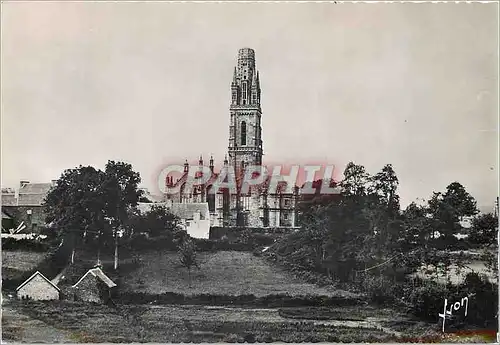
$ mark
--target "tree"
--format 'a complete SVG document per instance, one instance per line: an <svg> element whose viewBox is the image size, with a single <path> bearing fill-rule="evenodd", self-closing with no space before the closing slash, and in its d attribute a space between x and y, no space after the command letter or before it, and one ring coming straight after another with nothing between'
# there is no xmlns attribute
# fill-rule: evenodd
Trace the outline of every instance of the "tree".
<svg viewBox="0 0 500 345"><path fill-rule="evenodd" d="M196 250L194 242L190 239L186 239L179 245L179 257L181 265L187 269L188 271L189 287L191 287L191 268L195 267L199 268L199 266L196 255Z"/></svg>
<svg viewBox="0 0 500 345"><path fill-rule="evenodd" d="M59 238L65 238L73 243L72 261L73 263L76 244L82 240L84 234L98 232L104 225L104 218L103 211L106 202L101 189L102 182L104 178L102 171L96 169L90 166L85 167L81 166L77 168L65 170L53 188L49 192L43 204L46 214L46 221L53 224Z"/></svg>
<svg viewBox="0 0 500 345"><path fill-rule="evenodd" d="M436 230L439 231L441 237L446 241L450 243L454 242L452 237L458 233L462 228L459 222L466 217L474 216L478 212L474 198L469 194L461 184L457 182L454 182L447 186L445 193L434 193L428 204L428 210L430 215L433 220L433 225Z"/></svg>
<svg viewBox="0 0 500 345"><path fill-rule="evenodd" d="M354 164L353 162L349 162L346 167L344 171L344 179L340 183L342 190L342 195L357 196L361 196L366 195L366 192L369 180L369 176L364 166Z"/></svg>
<svg viewBox="0 0 500 345"><path fill-rule="evenodd" d="M487 246L497 244L498 224L498 218L491 213L485 213L487 214L482 214L475 217L472 222L472 226L469 233L469 241L474 244Z"/></svg>
<svg viewBox="0 0 500 345"><path fill-rule="evenodd" d="M164 205L153 205L150 210L143 214L139 213L133 215L130 220L129 224L131 229L128 231L132 232L138 229L141 232L147 233L150 237L165 236L169 237L173 240L174 235L179 229L179 218L168 211Z"/></svg>
<svg viewBox="0 0 500 345"><path fill-rule="evenodd" d="M136 205L141 193L137 186L140 181L140 175L133 171L130 164L118 162L108 161L105 172L90 166L66 170L48 194L43 205L46 212L46 221L56 227L59 237L66 237L70 234L75 244L80 241L84 235L97 234L99 240L103 240L105 244L109 244L113 238L115 244L115 269L118 265L118 236L121 230L125 228L131 208Z"/></svg>
<svg viewBox="0 0 500 345"><path fill-rule="evenodd" d="M112 233L107 236L112 235L115 247L115 251L114 269L118 269L118 239L128 227L128 216L132 208L136 206L139 200L142 195L142 191L137 188L141 180L139 173L133 171L131 164L120 162L108 161L105 168L103 187L107 200L105 212L110 222Z"/></svg>

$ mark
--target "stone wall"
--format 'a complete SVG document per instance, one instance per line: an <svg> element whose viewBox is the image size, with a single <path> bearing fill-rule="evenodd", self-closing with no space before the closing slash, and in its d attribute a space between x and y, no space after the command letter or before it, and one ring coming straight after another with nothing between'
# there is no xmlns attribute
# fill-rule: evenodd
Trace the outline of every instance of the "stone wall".
<svg viewBox="0 0 500 345"><path fill-rule="evenodd" d="M17 227L22 221L27 226L26 231L31 232L38 232L40 227L45 226L45 214L42 206L3 206L2 209L10 216L14 219L14 226Z"/></svg>
<svg viewBox="0 0 500 345"><path fill-rule="evenodd" d="M75 300L80 301L90 302L94 302L98 303L102 301L100 292L98 284L99 283L98 278L89 273L75 288L74 286L74 292Z"/></svg>

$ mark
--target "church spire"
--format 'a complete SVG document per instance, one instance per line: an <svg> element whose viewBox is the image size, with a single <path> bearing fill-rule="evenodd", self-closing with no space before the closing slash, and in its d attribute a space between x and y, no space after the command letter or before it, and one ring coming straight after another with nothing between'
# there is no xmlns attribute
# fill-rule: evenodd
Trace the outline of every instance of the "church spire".
<svg viewBox="0 0 500 345"><path fill-rule="evenodd" d="M237 70L236 66L234 67L233 78L232 82L235 86L237 83Z"/></svg>
<svg viewBox="0 0 500 345"><path fill-rule="evenodd" d="M241 167L243 161L250 165L257 165L262 164L262 157L263 153L261 133L261 119L262 113L260 105L261 94L259 80L259 75L256 67L255 58L255 51L250 48L243 48L238 51L237 62L231 85L231 97L228 153L230 161L227 164L236 167Z"/></svg>

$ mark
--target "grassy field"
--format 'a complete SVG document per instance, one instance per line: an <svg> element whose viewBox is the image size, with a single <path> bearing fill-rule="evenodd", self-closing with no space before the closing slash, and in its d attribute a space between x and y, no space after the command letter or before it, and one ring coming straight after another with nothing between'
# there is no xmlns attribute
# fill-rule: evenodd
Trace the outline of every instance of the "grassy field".
<svg viewBox="0 0 500 345"><path fill-rule="evenodd" d="M47 325L53 335L57 334L63 339L70 339L74 342L245 342L256 342L283 341L290 342L315 342L319 341L340 342L390 341L398 337L397 332L379 326L384 319L377 319L373 316L380 314L378 310L369 311L372 317L366 315L366 319L360 322L328 320L311 320L282 317L277 309L216 308L197 306L122 306L116 308L72 302L26 302L12 301L13 308ZM3 321L5 340L23 341L23 334L19 329L23 326L21 318L14 319L8 315ZM394 318L394 313L382 313L386 317ZM343 310L350 314L353 310Z"/></svg>
<svg viewBox="0 0 500 345"><path fill-rule="evenodd" d="M9 314L2 319L4 341L23 341L27 339L49 342L55 341L80 343L85 342L103 343L128 342L184 343L191 342L302 342L431 342L490 342L494 339L477 336L457 336L450 333L442 334L439 324L429 324L410 319L401 312L396 310L367 307L332 308L329 315L337 315L341 319L310 319L311 308L306 308L307 319L299 317L298 309L294 308L292 317L287 317L278 309L254 309L222 307L188 306L122 305L116 308L96 305L62 301L43 302L27 302L11 301L9 306L30 318L14 318ZM32 333L28 339L23 330L26 322L33 324L34 319L46 335L56 338L36 338ZM349 320L354 314L358 320Z"/></svg>
<svg viewBox="0 0 500 345"><path fill-rule="evenodd" d="M190 287L187 270L179 264L178 253L162 251L141 253L139 265L122 276L122 290L158 294L166 292L173 292L183 294L198 294L237 295L252 294L259 297L271 294L307 295L337 296L354 297L351 293L330 288L321 288L293 277L287 272L272 266L263 259L246 252L224 251L212 253L208 252L197 253L201 268L192 270Z"/></svg>
<svg viewBox="0 0 500 345"><path fill-rule="evenodd" d="M2 250L2 279L14 279L19 276L36 268L37 265L45 258L46 254L38 252L22 251L17 250L15 251L6 250Z"/></svg>
<svg viewBox="0 0 500 345"><path fill-rule="evenodd" d="M28 271L34 268L42 261L46 254L45 253L25 251L16 251L2 250L2 267L13 268L22 271Z"/></svg>

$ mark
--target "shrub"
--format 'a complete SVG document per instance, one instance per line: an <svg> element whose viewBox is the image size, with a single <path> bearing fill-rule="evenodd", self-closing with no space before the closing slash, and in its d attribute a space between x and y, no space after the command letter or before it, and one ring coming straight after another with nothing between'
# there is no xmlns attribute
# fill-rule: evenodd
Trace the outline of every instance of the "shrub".
<svg viewBox="0 0 500 345"><path fill-rule="evenodd" d="M378 276L366 275L363 280L362 284L370 300L371 301L378 304L384 304L394 302L396 299L396 292L394 288L395 283L386 277L384 276Z"/></svg>
<svg viewBox="0 0 500 345"><path fill-rule="evenodd" d="M428 281L425 286L417 287L410 291L409 300L411 306L411 310L414 315L430 321L434 321L438 318L438 314L442 312L443 305L445 297L449 300L453 299L452 296L452 292L444 285L434 282Z"/></svg>
<svg viewBox="0 0 500 345"><path fill-rule="evenodd" d="M466 275L466 279L458 288L462 297L469 297L469 301L467 318L468 322L479 326L486 327L498 326L497 318L498 306L498 285L489 282L486 277L482 276L475 272L471 272Z"/></svg>

